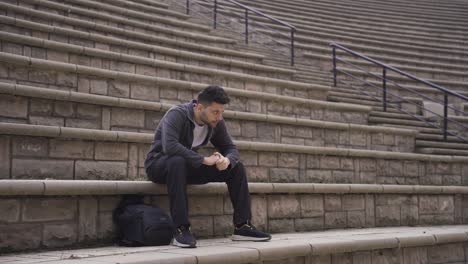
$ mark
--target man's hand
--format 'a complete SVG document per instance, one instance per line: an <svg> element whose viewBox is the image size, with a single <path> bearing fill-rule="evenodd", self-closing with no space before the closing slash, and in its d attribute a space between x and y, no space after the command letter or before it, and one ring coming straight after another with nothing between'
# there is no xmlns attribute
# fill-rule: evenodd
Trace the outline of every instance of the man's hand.
<svg viewBox="0 0 468 264"><path fill-rule="evenodd" d="M204 165L211 166L215 165L219 159L219 156L215 154L212 155L208 157L204 157L203 162Z"/></svg>
<svg viewBox="0 0 468 264"><path fill-rule="evenodd" d="M216 152L212 155L217 155L219 158L216 164L217 169L221 171L227 169L230 164L230 160L218 152Z"/></svg>

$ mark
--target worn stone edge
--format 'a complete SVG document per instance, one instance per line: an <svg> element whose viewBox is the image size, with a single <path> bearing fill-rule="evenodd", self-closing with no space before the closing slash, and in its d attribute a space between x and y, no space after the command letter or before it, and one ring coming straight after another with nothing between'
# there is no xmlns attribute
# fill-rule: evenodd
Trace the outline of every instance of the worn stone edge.
<svg viewBox="0 0 468 264"><path fill-rule="evenodd" d="M112 97L92 94L68 91L63 91L37 87L0 82L0 94L8 94L12 95L54 100L100 105L105 106L138 109L153 111L166 111L174 105L164 103ZM341 123L329 121L303 119L292 117L286 117L268 114L254 113L226 110L223 117L244 120L276 123L320 128L350 131L362 131L411 136L415 136L419 133L415 130L395 128L390 128L379 126L360 125L349 123Z"/></svg>
<svg viewBox="0 0 468 264"><path fill-rule="evenodd" d="M398 159L443 162L468 162L468 157L450 156L431 155L412 153L405 153L384 151L321 147L295 145L274 143L269 143L242 141L233 141L239 149L244 150L274 152L286 152L303 154L335 156L354 157L381 159ZM109 141L139 143L151 143L153 139L153 134L147 133L112 131L52 126L32 125L0 122L0 134L9 135L39 136L44 137L82 139L96 141Z"/></svg>
<svg viewBox="0 0 468 264"><path fill-rule="evenodd" d="M167 67L173 69L184 69L193 71L197 73L213 72L212 67L208 70L202 67L190 65L186 65L174 62L168 62L160 60L136 56L135 55L123 54L93 48L76 46L72 44L64 43L41 39L37 39L33 37L22 35L18 35L7 32L0 32L2 35L2 39L20 44L31 45L33 44L43 48L53 48L61 51L77 53L81 55L94 56L100 56L106 58L112 58L118 60L123 60L132 63L138 63L146 65ZM269 73L295 74L296 70L285 69L272 66L267 66L262 64L258 64L223 58L202 54L198 54L191 52L159 47L155 47L148 47L147 50L156 50L161 53L179 57L200 60L206 62L216 63L226 65L244 68L245 69L263 71ZM53 31L53 27L45 25L41 25L41 27L46 27ZM101 38L110 41L113 39L106 36ZM62 29L61 32L68 32L73 30L66 29ZM7 17L5 20L9 19L14 21L16 19ZM89 39L91 33L86 34ZM146 43L141 45L149 46ZM124 41L119 44L120 45L126 41Z"/></svg>
<svg viewBox="0 0 468 264"><path fill-rule="evenodd" d="M259 54L244 52L240 52L232 50L226 50L222 48L216 47L196 46L191 43L185 42L181 40L174 40L165 38L165 40L161 39L154 40L160 42L162 41L166 43L172 44L176 44L180 46L195 48L202 50L207 50L212 52L221 53L225 53L231 55L238 56L242 56L259 59L263 59L265 57ZM123 29L118 29L103 25L99 25L99 28L104 30L107 29L112 29L111 32L118 32L127 36L138 35L141 37L143 37L142 33L136 32L131 32L127 30ZM28 14L30 13L29 9L21 7L6 4L0 2L0 6ZM78 25L75 20L71 19L67 17L62 17L57 20L60 21L65 21L72 25ZM41 16L48 13L36 13L36 15ZM55 27L55 30L62 32L61 28ZM93 29L98 26L91 26ZM40 12L41 11L33 10L36 12ZM16 24L16 19L13 19L15 22Z"/></svg>
<svg viewBox="0 0 468 264"><path fill-rule="evenodd" d="M8 53L0 52L0 61L35 68L69 72L79 74L91 75L108 78L121 79L128 81L139 81L150 82L165 85L163 84L182 86L189 86L192 82L169 79L124 72L120 72L104 69L74 64L65 63L33 58ZM285 88L291 88L302 89L307 91L312 90L316 90L328 92L331 88L327 86L309 84L285 80L253 76L244 76L244 74L233 72L228 72L231 76L242 80L247 79L258 83L267 84L275 84ZM195 85L202 85L205 87L209 85L207 84L192 83ZM179 70L185 70L187 65L181 65L185 66ZM219 70L215 72L223 72Z"/></svg>
<svg viewBox="0 0 468 264"><path fill-rule="evenodd" d="M156 24L147 24L137 21L133 21L128 19L120 18L116 18L109 14L100 13L101 19L109 19L114 22L128 24L146 29L150 29L154 31L161 32L167 34L171 34L176 35L182 37L187 37L201 40L205 40L217 42L226 43L232 44L237 42L235 40L226 38L199 34L191 32L188 32L181 30L167 28L155 25ZM95 17L100 15L97 14L92 14L96 11L91 11L87 9L81 7L77 7L72 5L67 5L60 3L52 2L41 0L30 0L32 3L54 9L57 9L62 11L66 11L70 13L78 14L89 17ZM42 13L44 19L49 18L56 17L56 15L51 13L37 11Z"/></svg>
<svg viewBox="0 0 468 264"><path fill-rule="evenodd" d="M166 186L148 181L125 181L103 180L58 180L47 179L43 180L0 180L0 196L52 196L59 195L63 196L84 195L117 195L132 194L159 195L167 194ZM370 184L328 184L306 183L249 183L249 189L251 193L260 194L327 194L331 193L336 194L468 194L468 187L462 186L434 186L412 185L392 185ZM187 188L188 193L196 195L222 195L227 194L227 189L225 183L210 183L203 185L189 185Z"/></svg>

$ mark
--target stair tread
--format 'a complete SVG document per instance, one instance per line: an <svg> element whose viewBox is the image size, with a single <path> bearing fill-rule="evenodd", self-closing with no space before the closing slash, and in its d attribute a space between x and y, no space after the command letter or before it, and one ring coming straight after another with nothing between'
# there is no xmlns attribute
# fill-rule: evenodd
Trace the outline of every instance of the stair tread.
<svg viewBox="0 0 468 264"><path fill-rule="evenodd" d="M400 128L409 129L410 129L418 131L421 133L432 134L441 135L442 133L440 129L423 127L418 127L405 125L389 124L385 124L379 123L381 124L376 123L381 126Z"/></svg>
<svg viewBox="0 0 468 264"><path fill-rule="evenodd" d="M415 143L417 148L418 147L438 148L442 148L457 149L468 150L468 141L466 142L452 143L454 142L443 142L427 140L423 140L417 139Z"/></svg>
<svg viewBox="0 0 468 264"><path fill-rule="evenodd" d="M421 140L435 141L456 143L457 142L463 142L462 140L457 137L448 135L446 141L443 138L443 137L442 133L438 134L433 134L421 133L417 135L416 139Z"/></svg>
<svg viewBox="0 0 468 264"><path fill-rule="evenodd" d="M397 124L401 124L413 126L431 128L436 128L422 121L416 120L404 120L392 118L376 117L370 116L369 118L369 122L372 123L382 123Z"/></svg>
<svg viewBox="0 0 468 264"><path fill-rule="evenodd" d="M416 117L403 113L391 113L380 111L371 111L369 115L372 116L379 117L396 118L413 120L417 120L415 117L421 118L424 119L424 116L420 115L413 115Z"/></svg>
<svg viewBox="0 0 468 264"><path fill-rule="evenodd" d="M379 102L374 102L366 100L362 100L358 99L348 98L332 96L328 96L329 101L338 102L350 103L354 104L370 106L380 106L383 104Z"/></svg>
<svg viewBox="0 0 468 264"><path fill-rule="evenodd" d="M415 150L419 153L423 154L440 155L445 155L464 156L468 156L468 150L453 149L441 148L418 148Z"/></svg>
<svg viewBox="0 0 468 264"><path fill-rule="evenodd" d="M445 235L468 232L468 225L439 225L441 226L401 227L387 227L321 231L317 232L289 233L275 234L270 242L262 243L254 242L232 242L229 238L203 239L198 240L198 247L194 249L185 249L172 246L142 247L125 247L111 246L79 249L24 253L0 256L0 262L12 261L16 264L48 263L52 264L83 263L114 263L118 262L125 263L148 263L152 262L177 263L209 263L207 262L196 262L208 258L213 263L221 263L228 258L230 263L237 263L256 262L262 259L297 257L297 249L308 248L304 254L309 254L313 245L316 254L326 254L326 251L320 253L320 248L327 249L333 246L339 253L349 247L349 243L359 242L362 246L350 251L365 250L372 250L381 248L388 248L388 243L376 243L400 238L413 239L417 241L424 237L438 235ZM451 236L447 236L447 243L451 242ZM395 247L400 246L395 243Z"/></svg>

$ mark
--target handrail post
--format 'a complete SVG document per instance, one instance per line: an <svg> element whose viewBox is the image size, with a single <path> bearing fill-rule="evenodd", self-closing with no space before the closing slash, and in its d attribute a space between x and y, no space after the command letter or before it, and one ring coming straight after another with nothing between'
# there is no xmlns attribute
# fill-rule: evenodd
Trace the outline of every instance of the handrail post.
<svg viewBox="0 0 468 264"><path fill-rule="evenodd" d="M186 0L186 14L189 15L190 11L190 6L189 8L190 4L190 0Z"/></svg>
<svg viewBox="0 0 468 264"><path fill-rule="evenodd" d="M213 28L216 29L217 27L217 0L214 0L214 12L213 16L214 14L213 23Z"/></svg>
<svg viewBox="0 0 468 264"><path fill-rule="evenodd" d="M387 110L387 93L386 76L386 69L384 66L383 71L383 111L386 112Z"/></svg>
<svg viewBox="0 0 468 264"><path fill-rule="evenodd" d="M245 43L248 44L248 9L245 9Z"/></svg>
<svg viewBox="0 0 468 264"><path fill-rule="evenodd" d="M295 29L293 28L291 28L291 66L294 66L295 55L294 44L295 39L294 38Z"/></svg>
<svg viewBox="0 0 468 264"><path fill-rule="evenodd" d="M334 87L338 86L337 85L337 76L336 59L336 49L333 45L332 54L333 52L333 79Z"/></svg>
<svg viewBox="0 0 468 264"><path fill-rule="evenodd" d="M446 142L447 138L448 122L448 94L446 93L444 93L444 118L443 123L444 131L444 139Z"/></svg>

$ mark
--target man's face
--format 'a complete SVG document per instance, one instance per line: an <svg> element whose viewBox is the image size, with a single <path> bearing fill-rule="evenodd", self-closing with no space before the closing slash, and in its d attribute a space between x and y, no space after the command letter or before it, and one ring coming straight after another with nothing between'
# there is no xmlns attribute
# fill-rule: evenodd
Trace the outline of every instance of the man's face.
<svg viewBox="0 0 468 264"><path fill-rule="evenodd" d="M213 128L217 126L218 122L222 120L223 119L222 115L224 112L224 106L225 105L214 102L212 104L206 107L201 104L198 104L196 108L200 110L200 118L203 123L208 125L212 127Z"/></svg>

